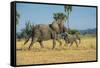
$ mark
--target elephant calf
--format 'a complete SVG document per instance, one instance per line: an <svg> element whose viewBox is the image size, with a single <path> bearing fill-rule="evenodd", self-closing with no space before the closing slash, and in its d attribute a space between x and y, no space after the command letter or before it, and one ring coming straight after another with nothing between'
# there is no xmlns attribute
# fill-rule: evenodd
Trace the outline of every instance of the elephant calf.
<svg viewBox="0 0 100 68"><path fill-rule="evenodd" d="M78 48L78 40L80 45L81 40L78 34L77 33L73 35L69 34L65 32L63 36L63 38L68 45L69 43L69 47L72 46L72 45L75 41L75 43Z"/></svg>

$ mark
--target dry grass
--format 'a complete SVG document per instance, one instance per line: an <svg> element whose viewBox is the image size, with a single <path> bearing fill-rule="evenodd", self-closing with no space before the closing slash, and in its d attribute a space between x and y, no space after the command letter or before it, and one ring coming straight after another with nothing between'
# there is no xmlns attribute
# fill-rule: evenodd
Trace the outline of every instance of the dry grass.
<svg viewBox="0 0 100 68"><path fill-rule="evenodd" d="M35 43L32 48L31 50L27 50L30 43L29 41L25 46L23 46L24 40L18 41L17 42L16 49L17 47L17 56L16 54L17 58L16 56L17 62L16 60L17 64L18 65L22 65L35 64L39 64L54 63L59 63L68 62L72 62L87 61L92 61L96 60L96 40L95 36L94 38L90 37L92 38L82 38L81 43L78 48L77 48L75 44L73 44L73 46L69 48L66 44L65 46L63 39L62 41L64 43L61 45L59 45L58 41L54 50L50 49L52 48L52 40L47 41L43 42L44 46L44 48L41 48L39 44L40 43ZM22 50L20 49L23 48Z"/></svg>

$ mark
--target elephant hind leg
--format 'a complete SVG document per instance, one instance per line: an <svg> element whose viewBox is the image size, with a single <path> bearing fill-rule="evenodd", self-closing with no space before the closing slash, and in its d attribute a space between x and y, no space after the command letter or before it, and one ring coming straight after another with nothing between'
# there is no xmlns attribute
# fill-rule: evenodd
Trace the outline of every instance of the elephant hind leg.
<svg viewBox="0 0 100 68"><path fill-rule="evenodd" d="M32 46L36 41L37 43L38 38L32 38L31 42L28 49L30 50Z"/></svg>
<svg viewBox="0 0 100 68"><path fill-rule="evenodd" d="M28 42L30 38L28 38L24 43L24 45Z"/></svg>
<svg viewBox="0 0 100 68"><path fill-rule="evenodd" d="M28 42L31 37L31 34L26 41L25 40L24 45Z"/></svg>
<svg viewBox="0 0 100 68"><path fill-rule="evenodd" d="M30 50L33 44L33 37L32 39L28 49Z"/></svg>
<svg viewBox="0 0 100 68"><path fill-rule="evenodd" d="M27 43L28 43L29 40L31 36L30 37L29 36L27 40L26 38L26 40L21 48L22 50L23 48L23 46Z"/></svg>
<svg viewBox="0 0 100 68"><path fill-rule="evenodd" d="M72 41L69 46L70 48L73 44L73 41Z"/></svg>

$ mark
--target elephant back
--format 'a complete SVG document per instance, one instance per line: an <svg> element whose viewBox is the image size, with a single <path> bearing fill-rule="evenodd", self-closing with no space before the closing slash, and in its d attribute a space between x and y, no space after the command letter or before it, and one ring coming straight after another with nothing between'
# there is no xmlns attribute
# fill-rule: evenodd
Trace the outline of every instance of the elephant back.
<svg viewBox="0 0 100 68"><path fill-rule="evenodd" d="M38 28L42 33L46 33L49 32L49 26L45 24L40 24L39 26L38 24Z"/></svg>
<svg viewBox="0 0 100 68"><path fill-rule="evenodd" d="M40 39L42 39L47 40L51 38L51 31L49 26L44 24L40 24L38 27L40 31L41 34Z"/></svg>

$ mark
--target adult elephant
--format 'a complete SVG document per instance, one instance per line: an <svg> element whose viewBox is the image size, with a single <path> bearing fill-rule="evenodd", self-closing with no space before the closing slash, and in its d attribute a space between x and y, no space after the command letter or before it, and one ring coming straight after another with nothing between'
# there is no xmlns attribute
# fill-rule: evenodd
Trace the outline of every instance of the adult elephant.
<svg viewBox="0 0 100 68"><path fill-rule="evenodd" d="M53 21L52 24L47 25L43 24L40 24L32 27L32 32L31 32L29 37L28 38L25 42L24 45L28 42L31 37L31 42L28 49L30 50L32 46L35 42L39 42L41 47L43 48L44 47L42 41L44 41L52 39L53 41L53 45L52 49L54 49L56 44L56 39L60 44L61 45L62 45L61 41L59 39L58 34L62 33L62 32L66 31L66 28L65 28L63 23L65 22L59 22L59 20L57 21Z"/></svg>

